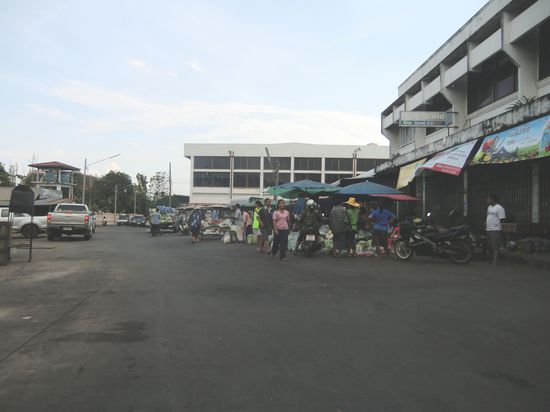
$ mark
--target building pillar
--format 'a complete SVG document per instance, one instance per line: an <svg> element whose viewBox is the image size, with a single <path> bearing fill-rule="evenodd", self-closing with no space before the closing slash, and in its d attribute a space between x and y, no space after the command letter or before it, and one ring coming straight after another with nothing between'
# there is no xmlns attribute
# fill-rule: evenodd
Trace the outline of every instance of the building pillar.
<svg viewBox="0 0 550 412"><path fill-rule="evenodd" d="M533 161L532 164L532 204L531 217L532 223L540 223L540 166L539 161Z"/></svg>
<svg viewBox="0 0 550 412"><path fill-rule="evenodd" d="M533 41L529 39L521 39L516 43L510 43L509 39L510 29L510 23L515 16L508 12L504 12L502 17L503 43L503 50L515 63L518 67L518 97L537 97L538 93L537 87L538 73L538 41Z"/></svg>

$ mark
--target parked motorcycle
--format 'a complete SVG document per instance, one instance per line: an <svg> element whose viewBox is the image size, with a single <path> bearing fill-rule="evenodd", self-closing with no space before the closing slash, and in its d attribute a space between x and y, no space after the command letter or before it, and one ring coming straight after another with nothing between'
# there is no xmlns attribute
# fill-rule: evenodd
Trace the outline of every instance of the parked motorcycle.
<svg viewBox="0 0 550 412"><path fill-rule="evenodd" d="M407 260L411 258L414 253L420 256L438 256L449 258L453 263L460 264L466 264L470 262L473 254L470 242L470 237L469 226L465 224L444 230L440 230L436 229L428 218L427 220L416 219L412 221L408 220L404 221L396 227L391 237L395 254L398 259L403 260Z"/></svg>

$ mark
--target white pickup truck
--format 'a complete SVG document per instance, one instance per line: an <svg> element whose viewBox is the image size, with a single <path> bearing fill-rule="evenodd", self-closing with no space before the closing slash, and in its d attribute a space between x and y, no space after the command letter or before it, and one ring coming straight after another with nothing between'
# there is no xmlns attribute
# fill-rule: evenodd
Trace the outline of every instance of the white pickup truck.
<svg viewBox="0 0 550 412"><path fill-rule="evenodd" d="M94 231L94 220L92 214L86 205L82 204L66 203L57 205L54 211L48 214L47 219L47 237L50 242L64 235L83 235L85 240L90 240Z"/></svg>
<svg viewBox="0 0 550 412"><path fill-rule="evenodd" d="M35 216L33 219L29 214L23 213L11 213L11 216L8 208L0 208L0 222L6 222L11 220L12 224L12 232L17 233L21 233L25 238L36 237L39 233L47 231L47 216Z"/></svg>

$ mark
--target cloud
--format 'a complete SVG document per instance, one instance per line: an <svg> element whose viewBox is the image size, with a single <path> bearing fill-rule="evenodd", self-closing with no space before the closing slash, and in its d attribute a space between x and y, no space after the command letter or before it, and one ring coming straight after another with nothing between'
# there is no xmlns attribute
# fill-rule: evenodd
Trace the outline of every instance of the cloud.
<svg viewBox="0 0 550 412"><path fill-rule="evenodd" d="M201 63L197 60L191 60L186 62L186 65L196 72L201 72L203 69Z"/></svg>
<svg viewBox="0 0 550 412"><path fill-rule="evenodd" d="M49 117L56 119L65 119L71 116L70 115L70 114L66 112L56 108L51 107L41 104L28 104L27 107L28 107L35 111L48 116Z"/></svg>
<svg viewBox="0 0 550 412"><path fill-rule="evenodd" d="M371 116L332 110L297 110L271 105L232 103L211 103L196 101L187 101L171 104L142 99L120 91L101 88L84 82L68 82L49 90L50 94L65 101L93 110L95 112L82 114L82 121L88 132L97 133L123 132L140 133L153 136L164 135L169 131L185 136L185 141L220 142L292 142L330 144L358 144L375 143L387 145L387 140L380 134L380 118Z"/></svg>
<svg viewBox="0 0 550 412"><path fill-rule="evenodd" d="M149 71L151 70L150 66L146 64L143 60L139 59L131 59L126 63L131 66L145 71Z"/></svg>

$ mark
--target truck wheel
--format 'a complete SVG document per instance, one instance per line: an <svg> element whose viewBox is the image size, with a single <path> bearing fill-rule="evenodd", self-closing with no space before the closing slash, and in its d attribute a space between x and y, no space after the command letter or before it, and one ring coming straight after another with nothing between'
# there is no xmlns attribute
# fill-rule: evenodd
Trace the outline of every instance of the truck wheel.
<svg viewBox="0 0 550 412"><path fill-rule="evenodd" d="M84 236L84 240L90 240L92 238L92 234L91 232L87 232Z"/></svg>
<svg viewBox="0 0 550 412"><path fill-rule="evenodd" d="M55 235L53 234L47 234L47 237L48 241L54 241L55 239Z"/></svg>
<svg viewBox="0 0 550 412"><path fill-rule="evenodd" d="M33 224L28 224L24 226L23 226L21 230L21 234L26 238L36 237L38 235L39 231L39 227Z"/></svg>

